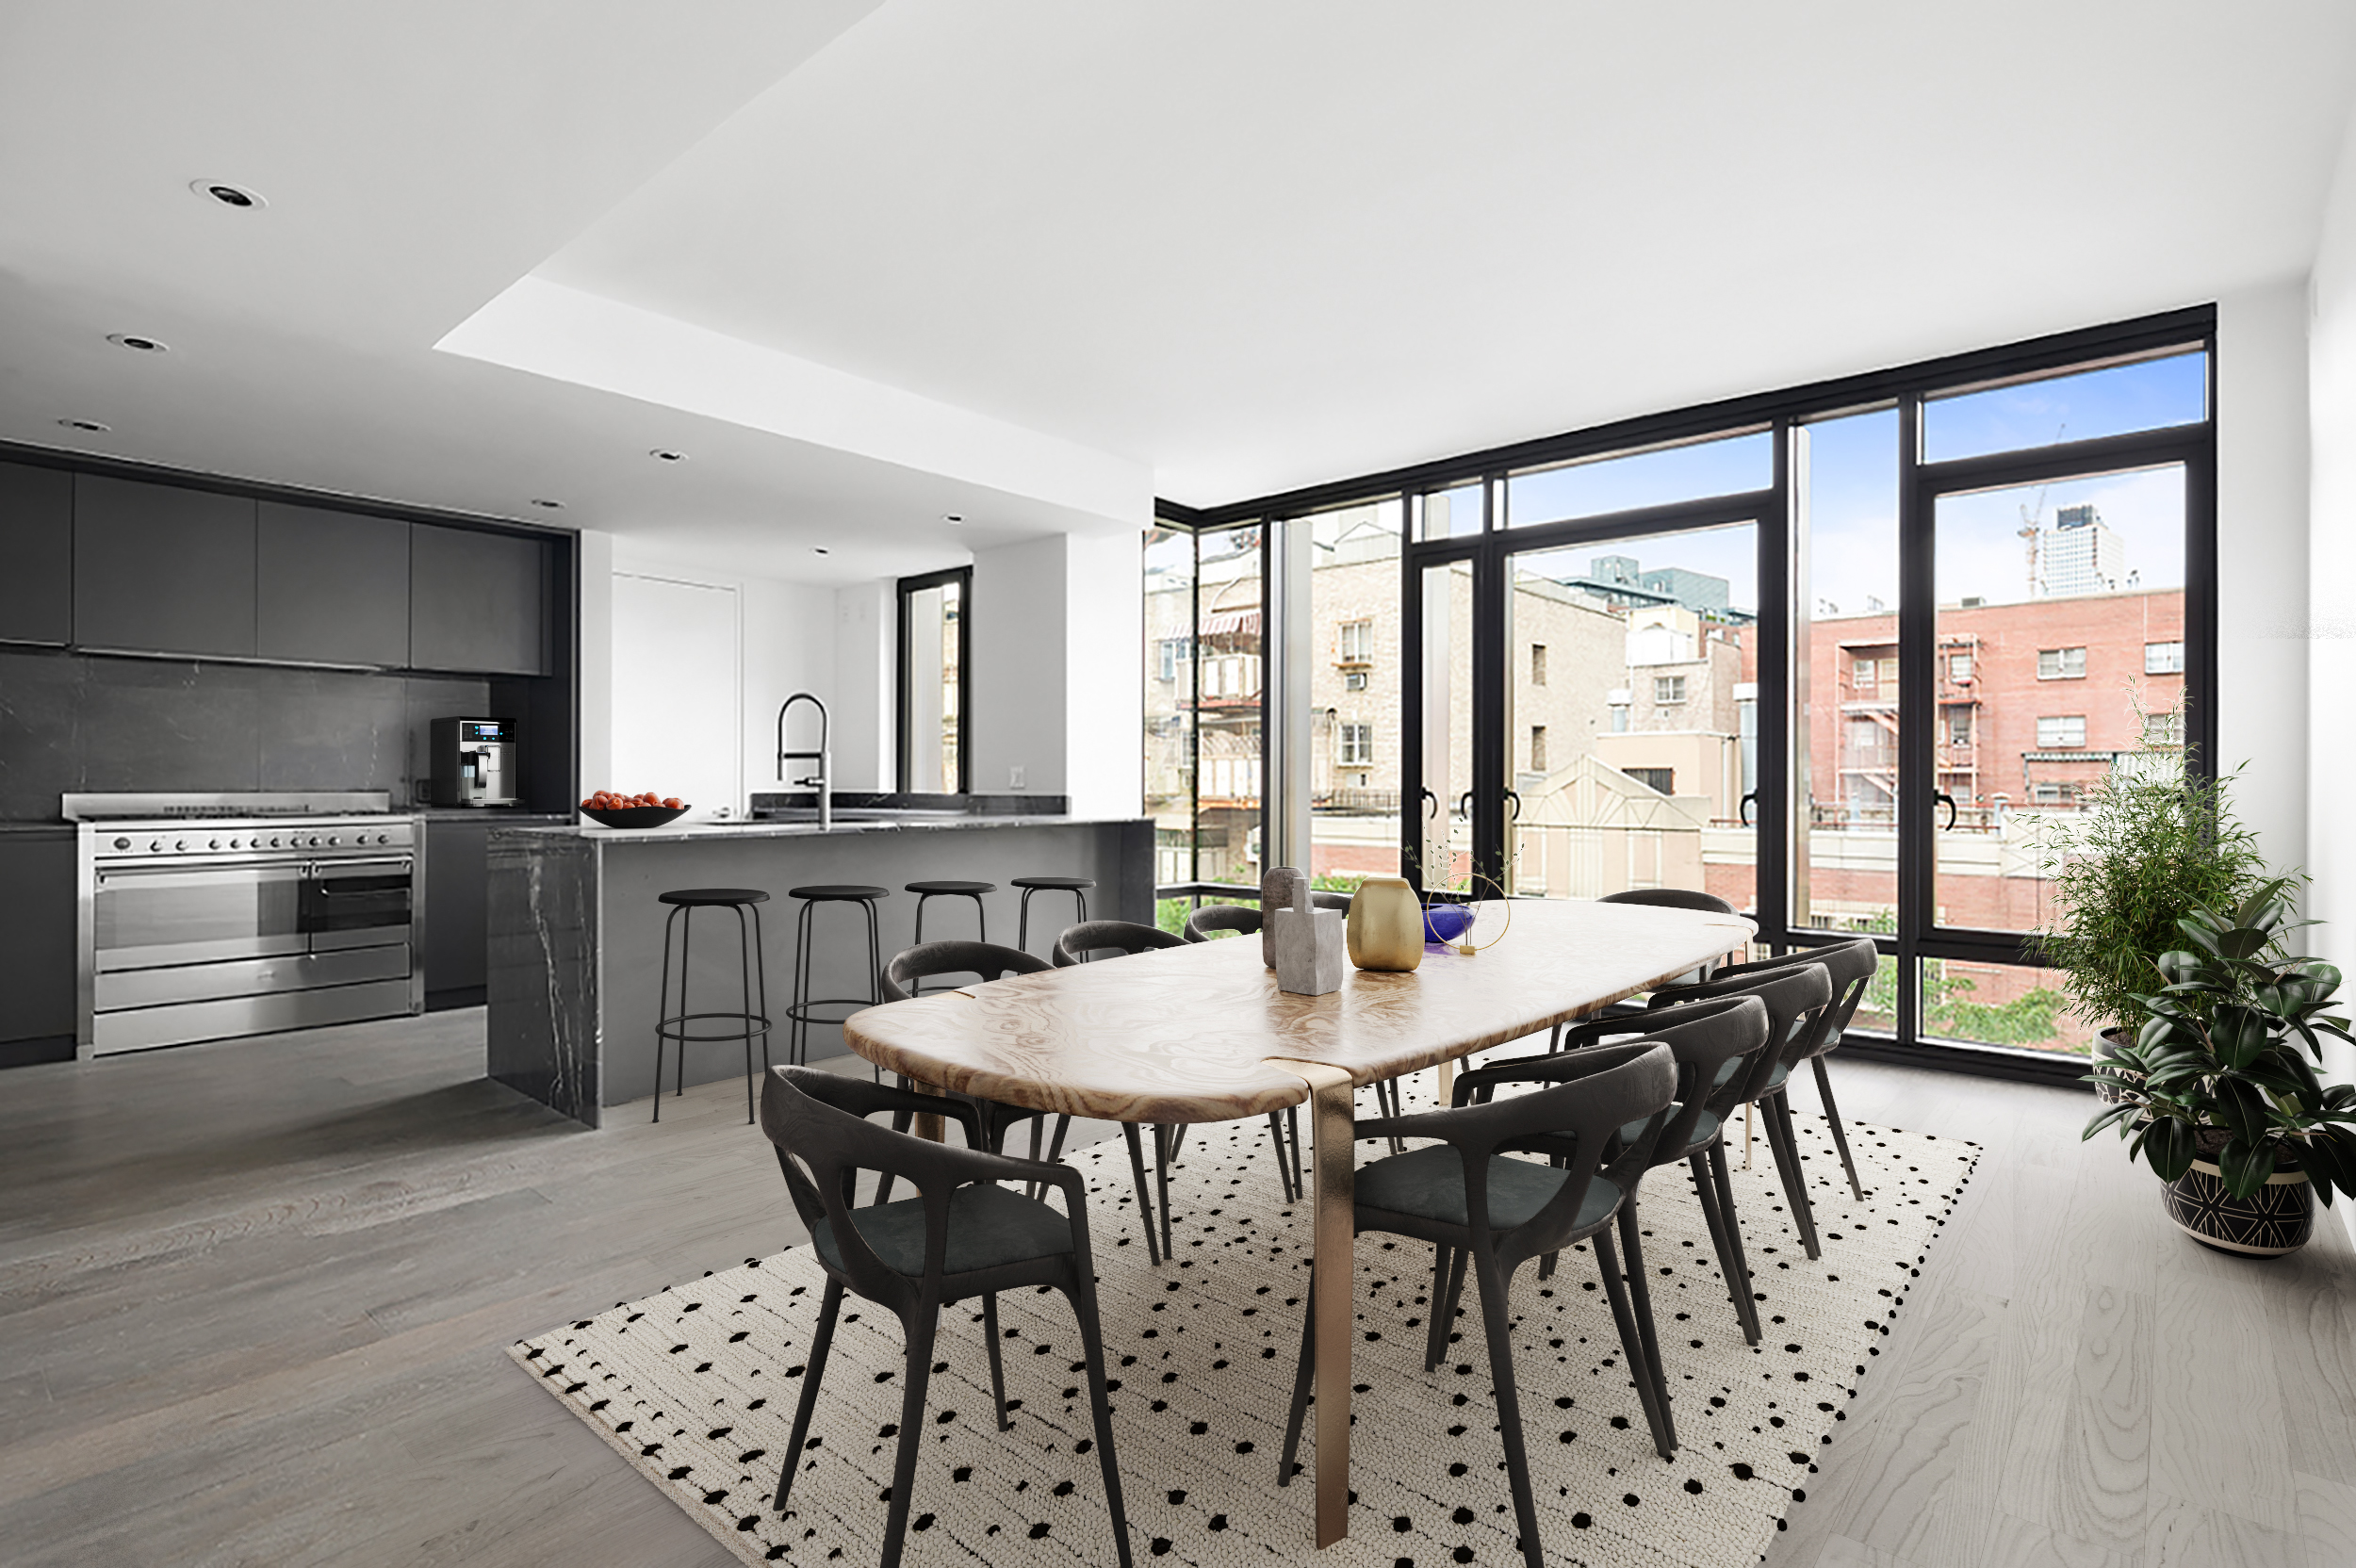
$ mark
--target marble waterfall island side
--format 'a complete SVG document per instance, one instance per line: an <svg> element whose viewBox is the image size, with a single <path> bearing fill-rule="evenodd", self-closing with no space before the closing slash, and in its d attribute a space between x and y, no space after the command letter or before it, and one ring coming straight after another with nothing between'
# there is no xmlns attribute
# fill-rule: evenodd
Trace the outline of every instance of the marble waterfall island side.
<svg viewBox="0 0 2356 1568"><path fill-rule="evenodd" d="M999 885L984 901L989 939L1015 946L1019 874L1091 876L1090 917L1153 922L1153 825L1149 819L975 816L835 824L691 825L638 832L580 826L495 828L489 842L488 1074L590 1127L601 1124L603 1109L652 1095L665 915L660 892L695 887L744 887L770 893L760 913L774 1063L789 1060L784 1009L793 993L796 885L862 882L891 890L877 908L884 957L912 944L916 897L902 890L910 880L966 879ZM867 996L865 923L854 904L816 909L812 996ZM691 1010L733 1009L740 990L736 917L718 908L696 913L689 986ZM742 1075L744 1050L734 1041L689 1047L684 1073L690 1085ZM1074 913L1070 894L1043 892L1034 897L1028 946L1042 956ZM936 897L925 911L926 939L971 939L978 935L971 900ZM813 1061L844 1051L839 1027L813 1026L808 1054Z"/></svg>

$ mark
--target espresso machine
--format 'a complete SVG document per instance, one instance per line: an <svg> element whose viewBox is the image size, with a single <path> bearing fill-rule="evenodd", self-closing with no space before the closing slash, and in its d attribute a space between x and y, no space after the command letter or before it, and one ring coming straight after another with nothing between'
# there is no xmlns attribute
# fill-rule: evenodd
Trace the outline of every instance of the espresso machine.
<svg viewBox="0 0 2356 1568"><path fill-rule="evenodd" d="M431 721L431 791L433 803L439 806L474 807L514 807L519 803L520 772L515 723L509 719L447 718Z"/></svg>

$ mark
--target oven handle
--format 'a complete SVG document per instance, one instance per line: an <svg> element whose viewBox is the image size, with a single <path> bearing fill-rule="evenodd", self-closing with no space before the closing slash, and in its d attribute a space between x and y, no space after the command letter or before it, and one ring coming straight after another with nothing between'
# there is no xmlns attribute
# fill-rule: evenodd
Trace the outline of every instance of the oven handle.
<svg viewBox="0 0 2356 1568"><path fill-rule="evenodd" d="M307 874L304 863L299 861L272 862L205 866L170 865L145 865L99 869L94 875L94 887L102 889L168 881L185 883L223 885L257 881L300 881Z"/></svg>
<svg viewBox="0 0 2356 1568"><path fill-rule="evenodd" d="M307 868L307 874L315 881L347 874L381 875L395 873L408 874L414 872L414 857L404 857L311 862Z"/></svg>

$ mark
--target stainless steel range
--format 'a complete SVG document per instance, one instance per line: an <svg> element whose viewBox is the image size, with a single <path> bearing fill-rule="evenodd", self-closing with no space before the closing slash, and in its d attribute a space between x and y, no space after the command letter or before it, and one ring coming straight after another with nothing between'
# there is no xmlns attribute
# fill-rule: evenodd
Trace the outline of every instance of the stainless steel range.
<svg viewBox="0 0 2356 1568"><path fill-rule="evenodd" d="M91 1055L423 1011L418 820L392 812L384 792L207 794L75 794L63 797L63 815L79 825L79 1047Z"/></svg>

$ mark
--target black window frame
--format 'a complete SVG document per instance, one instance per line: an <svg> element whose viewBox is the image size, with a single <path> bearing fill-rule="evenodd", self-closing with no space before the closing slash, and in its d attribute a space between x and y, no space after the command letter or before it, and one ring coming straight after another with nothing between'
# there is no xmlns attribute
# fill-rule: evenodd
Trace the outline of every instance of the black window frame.
<svg viewBox="0 0 2356 1568"><path fill-rule="evenodd" d="M1749 520L1759 528L1759 689L1776 700L1758 703L1758 941L1778 954L1848 939L1848 934L1792 924L1790 918L1792 668L1791 561L1795 548L1792 434L1795 427L1842 415L1894 407L1899 418L1900 695L1904 712L1922 715L1901 733L1897 875L1902 932L1874 939L1901 967L1897 1033L1850 1032L1851 1050L1944 1069L2047 1082L2075 1082L2086 1059L2073 1054L1921 1039L1917 979L1923 957L2043 966L2035 937L1937 927L1932 906L1936 845L1930 834L1939 721L1932 505L1938 494L2124 468L2181 465L2185 476L2184 749L2196 776L2217 776L2217 307L2210 303L1562 433L1210 507L1156 502L1161 526L1204 532L1252 522L1264 525L1263 547L1282 522L1336 506L1400 498L1409 511L1402 548L1402 647L1420 646L1419 579L1424 567L1464 558L1475 562L1475 593L1495 595L1504 556L1555 544ZM1942 461L1922 459L1923 404L1968 389L2192 350L2206 354L2205 416L2200 422ZM1774 471L1770 489L1510 530L1498 516L1506 476L1533 467L1722 436L1764 426L1774 431ZM1423 542L1414 519L1420 496L1477 484L1484 502L1481 531ZM1475 722L1500 732L1509 651L1502 628L1472 647ZM1502 844L1508 808L1501 757L1474 756L1474 842ZM1408 680L1401 703L1403 778L1420 777L1420 689ZM1413 814L1402 810L1402 849L1413 850Z"/></svg>
<svg viewBox="0 0 2356 1568"><path fill-rule="evenodd" d="M900 794L911 793L912 750L909 727L912 717L912 628L908 602L913 594L955 583L958 588L957 647L958 665L957 702L957 776L954 793L965 796L973 792L972 663L973 567L969 564L899 579L896 585L895 781Z"/></svg>

